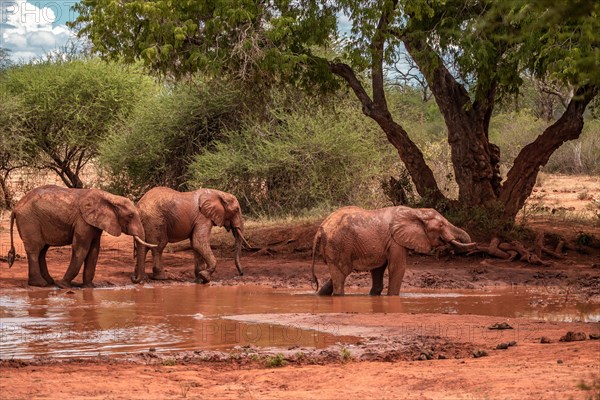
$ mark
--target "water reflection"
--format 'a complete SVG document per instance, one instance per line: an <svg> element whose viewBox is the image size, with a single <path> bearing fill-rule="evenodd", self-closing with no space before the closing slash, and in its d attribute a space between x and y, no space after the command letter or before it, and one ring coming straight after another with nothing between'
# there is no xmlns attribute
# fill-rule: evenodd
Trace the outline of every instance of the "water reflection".
<svg viewBox="0 0 600 400"><path fill-rule="evenodd" d="M600 306L582 303L565 303L564 298L532 293L509 291L486 293L434 291L402 294L398 297L371 297L363 295L349 295L342 297L319 297L310 292L297 292L252 286L214 287L198 285L132 287L117 289L86 289L73 291L37 290L0 294L0 358L24 358L39 355L68 356L82 356L147 350L152 347L162 350L205 349L229 349L236 345L324 347L334 342L351 339L333 336L319 326L308 329L282 325L250 324L219 318L226 315L297 313L436 313L469 314L511 317L526 317L555 321L600 321Z"/></svg>

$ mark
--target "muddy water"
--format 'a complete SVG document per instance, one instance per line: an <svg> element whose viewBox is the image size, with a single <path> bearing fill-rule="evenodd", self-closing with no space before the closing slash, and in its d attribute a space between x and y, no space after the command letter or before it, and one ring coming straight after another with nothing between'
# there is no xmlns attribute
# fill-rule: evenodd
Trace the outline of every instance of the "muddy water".
<svg viewBox="0 0 600 400"><path fill-rule="evenodd" d="M595 305L566 303L564 297L552 297L547 294L509 291L493 293L453 292L407 292L398 297L371 297L363 295L348 295L344 297L317 297L311 292L277 290L254 286L214 287L197 285L137 287L110 289L6 291L0 295L0 358L27 358L35 356L71 357L144 351L154 348L158 351L219 349L227 350L239 345L250 345L262 347L325 347L336 342L352 342L353 338L333 336L317 324L311 329L299 329L293 326L242 323L220 317L244 314L321 313L356 312L363 313L444 313L485 315L509 317L527 317L557 321L600 321L600 307Z"/></svg>

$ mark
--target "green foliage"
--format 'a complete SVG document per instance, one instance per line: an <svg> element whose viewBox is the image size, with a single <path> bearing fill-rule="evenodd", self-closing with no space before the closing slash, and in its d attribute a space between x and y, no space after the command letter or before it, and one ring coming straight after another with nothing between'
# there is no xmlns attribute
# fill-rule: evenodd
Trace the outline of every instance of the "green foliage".
<svg viewBox="0 0 600 400"><path fill-rule="evenodd" d="M600 85L600 38L597 34L600 30L600 3L596 1L580 0L512 0L495 3L495 11L499 14L491 13L492 16L501 15L519 30L512 33L512 41L519 44L518 56L524 61L527 68L537 76L555 81L560 81L574 85Z"/></svg>
<svg viewBox="0 0 600 400"><path fill-rule="evenodd" d="M23 156L31 166L53 170L61 177L67 186L83 187L79 175L84 166L97 154L98 146L112 125L116 124L131 111L137 99L145 94L152 81L132 68L96 60L78 60L69 62L52 62L29 64L8 69L0 77L0 97L11 99L14 109L10 111L9 121L2 129L4 138L7 132L11 135L13 144L23 150Z"/></svg>
<svg viewBox="0 0 600 400"><path fill-rule="evenodd" d="M115 126L100 148L100 160L102 165L107 168L111 176L110 189L115 192L139 197L148 189L154 186L167 186L181 190L187 190L188 166L194 156L212 146L213 141L220 138L223 130L235 128L238 124L240 109L239 91L223 83L206 83L200 81L187 85L168 86L162 91L146 98L138 104L125 124Z"/></svg>
<svg viewBox="0 0 600 400"><path fill-rule="evenodd" d="M335 113L324 106L308 104L310 100L306 99L304 103L291 110L272 111L270 122L246 122L239 132L229 131L226 139L215 143L214 149L198 156L190 167L192 174L192 185L217 188L235 193L244 208L252 215L280 215L288 213L299 213L317 207L328 207L350 204L364 204L374 197L371 191L384 173L387 160L394 157L378 137L372 124L356 113L350 103L338 105Z"/></svg>
<svg viewBox="0 0 600 400"><path fill-rule="evenodd" d="M337 88L332 69L359 95L366 114L387 119L386 136L393 138L391 120L379 71L399 59L400 51L406 51L416 63L444 113L444 121L431 118L437 112L431 102L425 115L429 131L427 135L414 134L422 131L419 121L402 114L404 104L389 102L390 108L400 114L404 130L409 131L410 139L402 138L405 145L415 138L447 135L452 129L443 129L443 123L454 129L452 140L462 200L484 205L496 199L498 177L494 172L483 178L475 173L473 160L482 160L484 170L496 168L486 151L487 124L497 101L515 96L523 86L523 73L527 71L538 79L560 84L587 85L586 102L597 94L594 86L599 84L599 2L535 0L480 1L470 0L415 0L359 2L352 0L292 2L288 1L256 2L243 1L175 2L168 0L141 1L83 0L74 7L80 15L74 24L102 57L130 62L141 60L153 71L166 76L180 78L200 72L209 78L220 77L242 83L256 93L265 94L275 85L285 83L311 90L312 94ZM271 183L266 174L240 160L228 186L239 186L234 176L254 179L244 185L253 187L254 196L270 196L277 192L273 188L301 182L294 174ZM444 197L457 191L450 183L438 192L439 182L429 179L431 167L421 161L421 156L398 149L404 161L411 160L411 175L425 179L415 180L420 196ZM265 135L249 132L265 130L248 124L240 138L228 137L235 155L254 140L263 144ZM349 20L352 29L337 43L337 19L341 14ZM449 181L453 176L447 165L437 164L435 178ZM444 149L439 142L423 151L430 162ZM211 177L195 168L195 179L204 183L216 179L214 169ZM282 156L284 171L295 170L289 166L298 162L293 156ZM480 136L481 146L459 146L472 140L471 134ZM505 199L511 217L521 205ZM538 164L521 181L535 180ZM363 79L373 77L372 93L365 89ZM208 172L217 159L207 160L202 165ZM551 138L546 141L550 153L556 147ZM272 159L265 155L263 159L271 169ZM304 199L296 203L312 204L312 200ZM528 186L517 186L515 190L526 191ZM279 201L289 201L285 196L279 194ZM575 127L572 138L580 133ZM294 199L289 199L295 209Z"/></svg>
<svg viewBox="0 0 600 400"><path fill-rule="evenodd" d="M492 236L513 235L509 232L514 228L514 224L508 223L502 217L503 209L501 204L496 203L486 207L480 206L470 207L458 206L444 213L445 217L454 224L466 230L473 237L480 238L484 240L489 240Z"/></svg>
<svg viewBox="0 0 600 400"><path fill-rule="evenodd" d="M340 358L343 363L345 363L351 361L353 357L352 354L352 353L348 348L344 347L340 350Z"/></svg>
<svg viewBox="0 0 600 400"><path fill-rule="evenodd" d="M411 135L411 139L421 147L434 141L445 140L447 132L443 117L437 105L434 101L430 101L424 102L421 97L421 93L415 88L408 86L400 88L389 88L386 92L389 110L395 115L397 115L397 119L407 131Z"/></svg>
<svg viewBox="0 0 600 400"><path fill-rule="evenodd" d="M279 353L275 355L267 357L265 361L265 363L266 367L271 368L281 367L285 366L288 362L285 360L285 356L283 354Z"/></svg>
<svg viewBox="0 0 600 400"><path fill-rule="evenodd" d="M222 76L259 85L267 84L273 73L284 75L287 79L311 86L317 80L329 76L326 65L313 55L311 48L325 44L337 25L334 9L325 3L313 1L299 3L286 1L268 2L228 1L190 2L164 0L115 2L111 0L84 0L73 6L80 16L70 26L80 28L80 34L90 39L93 45L93 50L110 59L123 59L127 62L141 60L153 70L170 76L180 77L201 72L208 76Z"/></svg>

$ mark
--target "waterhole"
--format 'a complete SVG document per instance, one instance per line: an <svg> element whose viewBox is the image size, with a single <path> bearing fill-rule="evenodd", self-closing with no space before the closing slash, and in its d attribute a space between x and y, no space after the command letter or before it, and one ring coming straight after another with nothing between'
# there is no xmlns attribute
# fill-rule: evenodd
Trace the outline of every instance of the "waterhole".
<svg viewBox="0 0 600 400"><path fill-rule="evenodd" d="M37 356L78 357L118 354L143 351L212 350L229 350L236 346L279 347L297 346L323 348L337 342L354 342L357 338L333 336L328 324L300 328L283 324L254 324L239 322L225 317L247 314L320 313L442 313L483 315L507 317L527 317L546 320L591 322L600 321L600 307L591 304L567 302L563 296L509 290L489 293L436 291L420 292L405 292L397 297L370 297L363 294L340 297L319 297L308 291L287 290L245 285L227 287L191 285L108 288L104 289L6 291L0 294L0 359L29 358Z"/></svg>

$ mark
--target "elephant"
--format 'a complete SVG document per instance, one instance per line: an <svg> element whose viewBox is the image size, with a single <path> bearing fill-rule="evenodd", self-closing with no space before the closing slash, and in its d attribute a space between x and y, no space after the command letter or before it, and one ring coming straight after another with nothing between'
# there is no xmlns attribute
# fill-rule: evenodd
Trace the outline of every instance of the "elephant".
<svg viewBox="0 0 600 400"><path fill-rule="evenodd" d="M210 247L210 233L213 226L225 227L226 231L231 231L235 239L235 264L240 275L243 275L240 259L242 240L247 243L243 234L243 220L239 202L234 195L217 190L204 188L189 192L181 192L165 187L156 187L146 192L137 205L139 209L147 240L157 244L157 248L152 248L153 268L152 279L168 279L163 269L162 253L167 243L173 243L189 239L194 253L196 282L208 283L216 268L216 259ZM145 260L148 249L143 246L138 246L136 268L131 282L139 283L147 279L145 271Z"/></svg>
<svg viewBox="0 0 600 400"><path fill-rule="evenodd" d="M434 248L448 243L460 249L466 250L475 246L466 232L452 224L434 209L399 206L372 210L366 210L352 205L336 210L323 221L314 237L312 255L312 279L316 284L319 295L343 295L346 277L353 271L371 271L373 284L369 295L380 295L383 290L383 279L385 268L389 269L388 295L398 295L406 268L407 248L422 253L428 253ZM315 262L319 253L329 268L331 278L319 291L319 283L314 271Z"/></svg>
<svg viewBox="0 0 600 400"><path fill-rule="evenodd" d="M65 188L53 185L46 185L31 190L16 204L11 214L10 229L11 247L8 254L9 268L13 264L15 256L13 236L13 226L15 221L27 255L28 265L28 285L44 287L55 284L62 288L69 288L84 263L83 287L92 287L100 248L100 241L103 230L114 236L120 236L122 232L132 236L140 243L150 247L154 246L144 241L145 235L139 214L133 202L126 198L108 193L98 189L81 189ZM60 246L72 244L72 256L67 270L61 280L54 281L48 271L46 260L47 249L51 246Z"/></svg>

